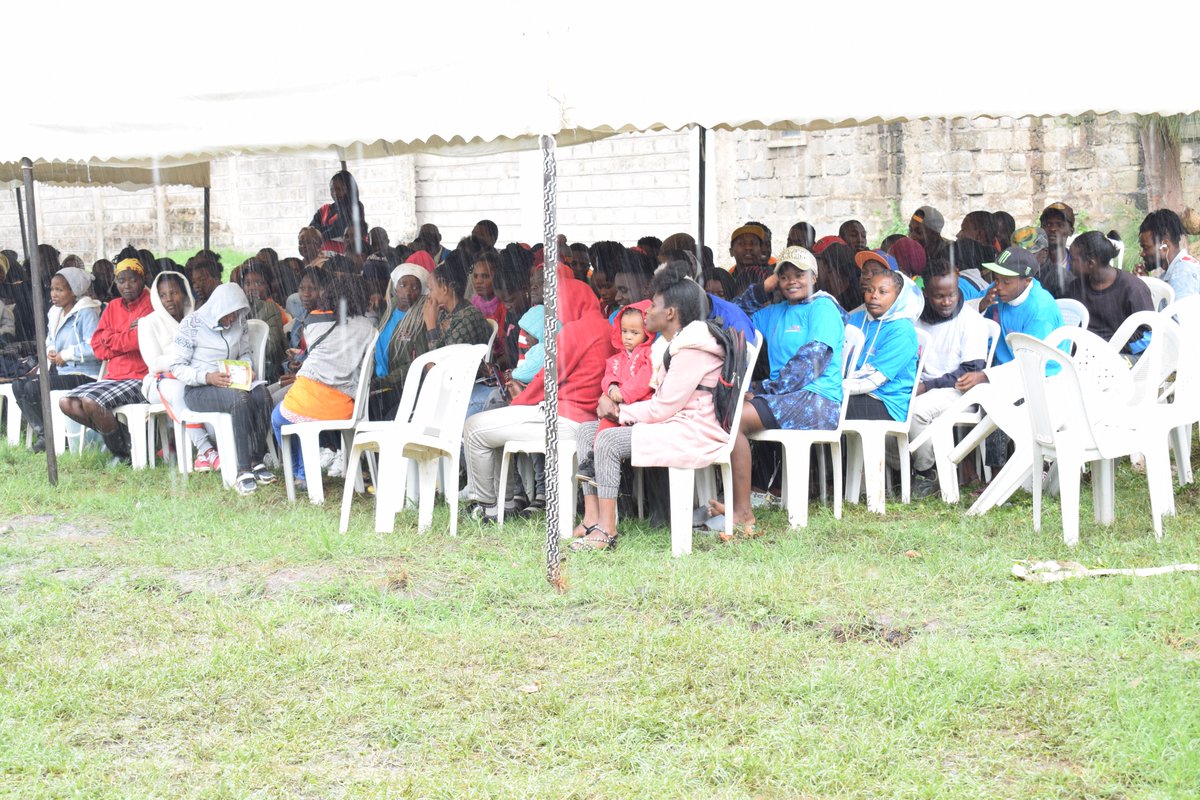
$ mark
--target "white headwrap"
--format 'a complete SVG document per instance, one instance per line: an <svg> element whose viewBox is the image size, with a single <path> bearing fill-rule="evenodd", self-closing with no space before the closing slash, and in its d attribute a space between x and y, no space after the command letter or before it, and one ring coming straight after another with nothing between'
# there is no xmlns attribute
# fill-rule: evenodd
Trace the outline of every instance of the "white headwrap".
<svg viewBox="0 0 1200 800"><path fill-rule="evenodd" d="M82 269L75 267L66 267L59 270L56 274L61 277L66 281L72 292L77 297L81 297L85 295L92 284L92 279L91 275Z"/></svg>
<svg viewBox="0 0 1200 800"><path fill-rule="evenodd" d="M398 286L399 282L401 278L407 276L415 278L420 283L420 295L428 295L428 287L427 280L430 273L420 266L413 264L406 263L398 266L393 270L390 276L390 281L393 286Z"/></svg>

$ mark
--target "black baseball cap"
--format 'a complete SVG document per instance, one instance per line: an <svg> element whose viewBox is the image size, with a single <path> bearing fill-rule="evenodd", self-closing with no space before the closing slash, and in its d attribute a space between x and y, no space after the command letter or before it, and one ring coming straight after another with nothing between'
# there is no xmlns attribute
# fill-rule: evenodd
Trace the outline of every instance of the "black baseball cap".
<svg viewBox="0 0 1200 800"><path fill-rule="evenodd" d="M1038 264L1036 256L1023 248L1014 246L1006 249L999 255L993 263L986 263L981 266L999 275L1027 278L1032 277L1037 268Z"/></svg>

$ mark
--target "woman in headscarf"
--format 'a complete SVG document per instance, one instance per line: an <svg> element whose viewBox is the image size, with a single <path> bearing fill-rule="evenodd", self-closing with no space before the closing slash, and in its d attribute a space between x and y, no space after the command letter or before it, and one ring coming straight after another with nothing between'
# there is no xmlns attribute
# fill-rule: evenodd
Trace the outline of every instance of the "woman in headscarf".
<svg viewBox="0 0 1200 800"><path fill-rule="evenodd" d="M101 364L93 352L91 340L99 322L100 304L87 294L92 280L86 271L76 268L64 268L52 277L50 287L51 308L48 314L46 344L50 391L73 389L96 380ZM36 373L14 380L13 389L15 400L36 437L32 447L36 453L45 450L39 378Z"/></svg>

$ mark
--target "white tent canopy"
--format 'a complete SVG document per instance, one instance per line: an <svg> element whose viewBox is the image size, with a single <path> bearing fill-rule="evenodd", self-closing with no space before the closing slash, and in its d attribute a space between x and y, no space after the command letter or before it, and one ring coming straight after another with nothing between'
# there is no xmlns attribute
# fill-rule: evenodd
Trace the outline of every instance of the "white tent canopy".
<svg viewBox="0 0 1200 800"><path fill-rule="evenodd" d="M88 8L65 26L51 16L52 6L25 4L13 11L12 31L54 30L54 52L79 56L49 59L43 36L22 36L7 53L10 64L27 65L30 83L0 134L0 157L144 166L153 158L191 164L227 154L339 149L352 157L467 146L474 153L536 146L538 134L554 134L562 145L628 130L759 127L809 129L926 117L1057 115L1108 111L1173 113L1197 110L1175 83L1149 81L1114 54L1114 26L1108 18L1081 19L1073 6L1024 3L985 8L933 2L916 9L875 2L844 4L751 3L719 9L662 9L628 0L567 8L546 2L461 7L377 5L340 8L318 3L280 8L216 0L181 21L162 19L164 6Z"/></svg>

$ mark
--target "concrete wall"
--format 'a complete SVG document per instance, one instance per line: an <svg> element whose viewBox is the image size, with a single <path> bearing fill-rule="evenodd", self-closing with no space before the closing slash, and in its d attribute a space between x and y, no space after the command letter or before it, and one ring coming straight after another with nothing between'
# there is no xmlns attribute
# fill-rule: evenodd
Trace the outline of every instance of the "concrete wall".
<svg viewBox="0 0 1200 800"><path fill-rule="evenodd" d="M1145 162L1133 117L1111 115L1097 118L929 120L819 132L717 132L709 135L708 241L725 264L729 232L748 219L762 220L775 231L775 248L781 247L791 224L806 219L824 236L849 217L862 220L873 243L905 225L913 209L928 203L942 210L951 236L966 211L1005 208L1025 225L1048 203L1061 199L1074 206L1081 224L1098 228L1134 226L1145 212ZM559 227L572 242L614 239L630 245L647 233L662 237L679 230L694 231L698 204L696 169L698 149L694 132L623 135L558 152ZM486 216L498 224L502 241L541 240L542 164L537 152L466 158L420 155L349 163L360 184L369 224L386 228L394 242L409 241L421 222L436 222L450 246ZM202 241L202 191L174 186L135 192L101 189L38 187L40 238L87 260L114 253L128 242L159 252L199 249ZM328 197L328 178L340 165L334 155L229 157L212 163L213 246L251 252L268 245L285 255L294 254L296 233ZM1200 145L1188 143L1180 153L1185 201L1200 204ZM11 193L0 199L0 245L21 251L16 209Z"/></svg>

